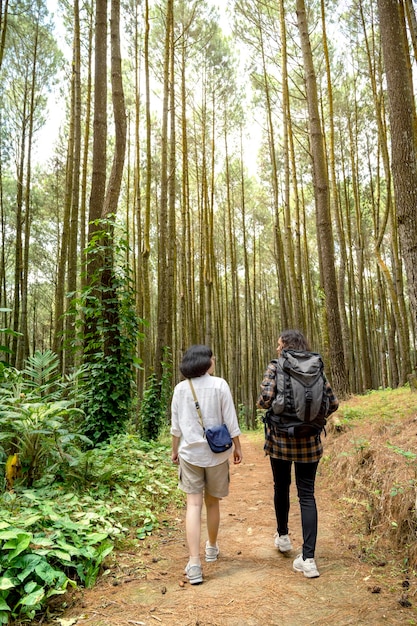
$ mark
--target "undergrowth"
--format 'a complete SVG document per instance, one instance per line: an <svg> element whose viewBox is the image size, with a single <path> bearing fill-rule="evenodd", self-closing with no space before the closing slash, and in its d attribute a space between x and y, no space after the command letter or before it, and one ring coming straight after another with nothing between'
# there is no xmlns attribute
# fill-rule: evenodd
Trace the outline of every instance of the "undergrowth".
<svg viewBox="0 0 417 626"><path fill-rule="evenodd" d="M373 391L363 396L356 396L343 403L328 426L329 435L325 443L325 454L320 471L329 474L329 484L337 485L337 495L345 520L350 520L359 547L358 552L361 558L380 565L392 559L405 575L415 574L417 567L417 524L416 501L417 474L415 444L417 432L417 412L416 408L417 394L407 387L401 389Z"/></svg>
<svg viewBox="0 0 417 626"><path fill-rule="evenodd" d="M66 484L46 485L29 489L16 486L14 491L2 493L0 500L0 624L7 624L16 619L31 621L46 605L51 596L64 593L69 585L79 583L87 587L93 586L105 558L119 543L127 539L140 540L151 534L158 525L158 515L171 502L176 500L177 473L170 463L169 450L166 444L142 442L136 435L117 435L109 443L84 453L83 458L78 460L73 476L68 475Z"/></svg>
<svg viewBox="0 0 417 626"><path fill-rule="evenodd" d="M95 445L85 434L85 414L80 408L85 399L85 380L88 372L84 367L63 379L60 374L58 357L50 351L38 352L28 359L23 370L19 371L3 363L0 370L0 624L11 624L13 620L32 621L46 610L50 597L64 593L69 585L81 584L86 587L93 586L105 558L120 541L137 541L145 538L157 527L159 514L177 497L177 476L170 460L168 440L143 441L136 432L113 433L111 437Z"/></svg>

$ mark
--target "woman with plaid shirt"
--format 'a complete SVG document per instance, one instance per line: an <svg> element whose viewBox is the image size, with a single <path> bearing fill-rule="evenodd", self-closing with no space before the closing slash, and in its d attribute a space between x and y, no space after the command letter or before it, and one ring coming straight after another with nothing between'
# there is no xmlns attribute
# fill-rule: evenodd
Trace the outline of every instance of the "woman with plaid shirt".
<svg viewBox="0 0 417 626"><path fill-rule="evenodd" d="M320 434L307 437L294 438L279 430L272 421L265 425L265 452L270 458L274 484L274 501L277 523L277 532L275 536L275 546L283 553L293 550L288 531L288 523L290 503L291 468L294 461L297 492L300 505L303 536L302 552L293 562L293 570L301 572L308 578L318 577L319 573L314 559L317 535L317 510L314 492L316 472L323 450ZM272 360L268 365L261 386L261 393L257 401L258 409L269 409L276 395L276 363ZM309 351L308 341L299 330L285 330L278 339L277 354L279 358L283 349ZM338 401L326 379L325 390L329 399L329 413L338 410Z"/></svg>

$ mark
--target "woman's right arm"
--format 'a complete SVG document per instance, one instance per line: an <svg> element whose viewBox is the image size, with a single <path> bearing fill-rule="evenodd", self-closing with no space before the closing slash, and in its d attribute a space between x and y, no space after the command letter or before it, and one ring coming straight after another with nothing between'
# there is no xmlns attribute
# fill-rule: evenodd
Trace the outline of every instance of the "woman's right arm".
<svg viewBox="0 0 417 626"><path fill-rule="evenodd" d="M177 436L172 435L172 449L171 458L172 462L177 464L179 463L178 448L179 450L180 437L175 437Z"/></svg>
<svg viewBox="0 0 417 626"><path fill-rule="evenodd" d="M171 425L170 434L176 437L181 438L181 431L179 422L178 399L178 395L175 387L171 403Z"/></svg>

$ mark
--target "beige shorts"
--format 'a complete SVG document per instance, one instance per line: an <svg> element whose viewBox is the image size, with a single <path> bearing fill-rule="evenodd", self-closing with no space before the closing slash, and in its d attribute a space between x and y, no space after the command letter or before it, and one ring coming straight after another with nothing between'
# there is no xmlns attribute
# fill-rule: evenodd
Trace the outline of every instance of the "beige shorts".
<svg viewBox="0 0 417 626"><path fill-rule="evenodd" d="M179 460L180 464L179 469L179 488L189 494L196 494L203 493L204 490L212 496L216 498L222 498L227 496L229 492L229 485L230 481L229 470L229 461L227 460L219 465L208 467L199 467L191 464L184 460L180 456Z"/></svg>

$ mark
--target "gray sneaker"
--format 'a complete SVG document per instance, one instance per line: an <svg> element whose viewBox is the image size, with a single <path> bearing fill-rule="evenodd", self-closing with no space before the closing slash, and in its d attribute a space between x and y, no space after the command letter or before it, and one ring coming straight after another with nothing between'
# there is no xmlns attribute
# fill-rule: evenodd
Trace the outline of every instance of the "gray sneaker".
<svg viewBox="0 0 417 626"><path fill-rule="evenodd" d="M277 532L274 541L275 547L279 549L280 552L284 553L292 550L293 547L290 538L288 534L279 536Z"/></svg>
<svg viewBox="0 0 417 626"><path fill-rule="evenodd" d="M205 549L205 561L208 562L212 562L216 561L219 555L219 549L217 543L216 546L211 546L207 540L206 544Z"/></svg>
<svg viewBox="0 0 417 626"><path fill-rule="evenodd" d="M202 569L201 565L191 565L188 563L185 569L185 574L187 578L191 584L200 584L203 582Z"/></svg>
<svg viewBox="0 0 417 626"><path fill-rule="evenodd" d="M308 558L304 560L301 553L293 562L293 567L294 571L300 572L304 573L304 576L308 578L315 578L320 576L314 558Z"/></svg>

